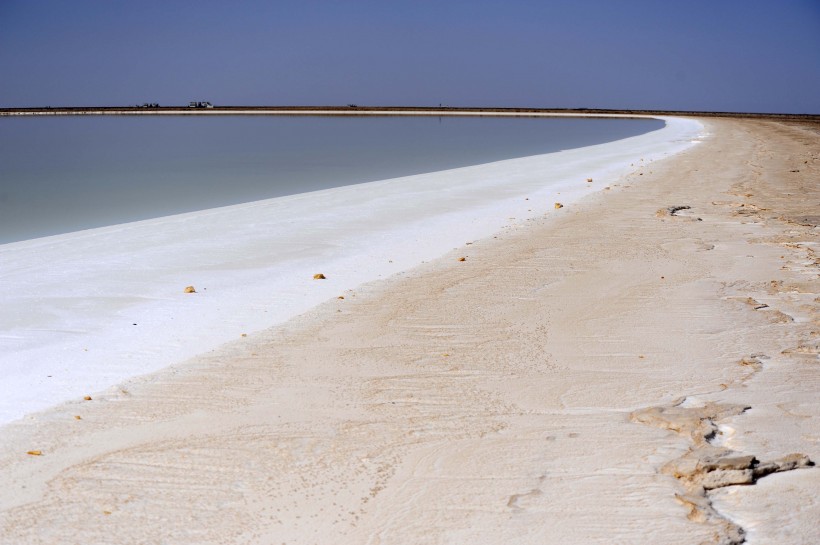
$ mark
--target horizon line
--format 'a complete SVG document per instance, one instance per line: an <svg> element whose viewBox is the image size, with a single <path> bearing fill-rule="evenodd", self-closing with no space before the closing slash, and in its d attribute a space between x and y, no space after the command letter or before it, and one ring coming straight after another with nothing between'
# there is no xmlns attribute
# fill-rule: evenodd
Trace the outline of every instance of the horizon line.
<svg viewBox="0 0 820 545"><path fill-rule="evenodd" d="M41 114L60 115L106 113L113 115L118 113L127 114L139 113L141 114L183 112L187 114L204 114L222 112L275 112L338 112L348 114L358 112L439 112L443 114L452 113L532 113L537 114L560 113L597 114L698 116L715 117L796 118L816 121L820 121L820 114L803 113L755 112L739 112L696 110L636 109L593 108L581 107L568 108L473 106L380 106L349 104L345 105L311 105L295 106L273 105L213 105L208 102L198 102L198 106L192 106L193 102L188 105L176 105L162 106L157 103L138 105L106 106L66 106L0 107L0 115Z"/></svg>

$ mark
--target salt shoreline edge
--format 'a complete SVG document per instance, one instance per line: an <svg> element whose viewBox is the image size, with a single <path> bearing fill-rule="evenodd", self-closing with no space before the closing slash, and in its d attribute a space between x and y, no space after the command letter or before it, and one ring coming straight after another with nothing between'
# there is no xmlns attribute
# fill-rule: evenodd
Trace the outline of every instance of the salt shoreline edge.
<svg viewBox="0 0 820 545"><path fill-rule="evenodd" d="M648 163L683 151L705 136L703 125L694 119L657 117L667 123L662 130L595 146L332 189L1 245L0 272L4 279L0 296L6 303L8 326L3 327L0 354L4 362L4 395L0 405L0 425L189 359L248 333L276 326L330 299L367 282L406 272L422 263L436 259L472 240L489 237L510 225L566 211L553 210L554 201L568 205ZM183 293L188 285L196 286L197 294ZM319 283L312 278L320 272L328 277Z"/></svg>

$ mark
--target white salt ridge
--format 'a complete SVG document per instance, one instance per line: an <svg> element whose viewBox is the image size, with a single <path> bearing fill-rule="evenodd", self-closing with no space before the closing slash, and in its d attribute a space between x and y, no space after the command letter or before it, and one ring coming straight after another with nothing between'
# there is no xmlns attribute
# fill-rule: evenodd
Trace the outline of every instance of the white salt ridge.
<svg viewBox="0 0 820 545"><path fill-rule="evenodd" d="M552 211L553 202L571 203L592 191L585 178L594 177L594 189L600 189L636 167L686 149L702 136L703 125L691 119L662 118L667 124L662 130L601 145L462 168L350 186L8 244L0 246L0 375L0 424L112 386L128 378L149 373L210 350L243 334L274 326L363 283L400 272L440 256L469 241L492 235L511 222L570 210ZM196 295L182 292L187 285L196 286ZM327 280L313 280L314 273L325 273Z"/></svg>

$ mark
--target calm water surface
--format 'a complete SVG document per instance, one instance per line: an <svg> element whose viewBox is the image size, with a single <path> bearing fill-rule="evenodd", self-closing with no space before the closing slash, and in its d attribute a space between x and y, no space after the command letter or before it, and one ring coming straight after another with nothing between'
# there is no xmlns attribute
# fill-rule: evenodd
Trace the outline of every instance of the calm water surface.
<svg viewBox="0 0 820 545"><path fill-rule="evenodd" d="M597 144L637 135L664 127L658 120L446 117L422 117L136 116L0 117L0 244L4 243L120 223L389 178L423 173Z"/></svg>

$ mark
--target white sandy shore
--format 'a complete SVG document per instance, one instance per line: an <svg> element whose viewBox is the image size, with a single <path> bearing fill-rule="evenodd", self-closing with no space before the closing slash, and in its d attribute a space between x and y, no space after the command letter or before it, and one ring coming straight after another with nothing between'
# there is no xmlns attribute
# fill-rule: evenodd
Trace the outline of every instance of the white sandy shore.
<svg viewBox="0 0 820 545"><path fill-rule="evenodd" d="M558 211L515 224L405 273L364 285L277 327L234 340L187 362L6 425L0 436L0 541L18 544L89 543L417 544L496 543L808 544L820 543L820 470L807 464L820 458L819 260L816 256L820 166L820 134L815 127L751 120L709 120L705 143L625 174L610 186Z"/></svg>
<svg viewBox="0 0 820 545"><path fill-rule="evenodd" d="M281 323L334 296L363 283L403 271L440 256L467 241L489 236L509 224L553 213L556 200L568 204L614 180L637 165L675 153L699 137L700 123L671 118L664 129L616 142L567 151L309 193L10 244L0 245L0 299L5 309L0 317L0 360L4 380L0 400L0 425L40 409L115 385L126 378L151 372L207 351L237 337ZM198 289L196 296L182 293L189 284ZM313 281L314 273L325 273L327 281Z"/></svg>

